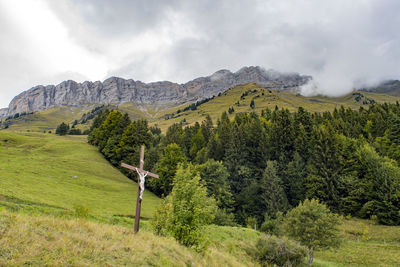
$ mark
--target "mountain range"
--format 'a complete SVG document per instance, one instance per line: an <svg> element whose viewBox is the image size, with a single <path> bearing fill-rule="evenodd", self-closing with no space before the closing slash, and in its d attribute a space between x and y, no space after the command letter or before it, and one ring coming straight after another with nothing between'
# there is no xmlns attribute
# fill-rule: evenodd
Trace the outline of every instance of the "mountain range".
<svg viewBox="0 0 400 267"><path fill-rule="evenodd" d="M220 70L209 76L197 78L186 83L180 84L168 81L163 81L147 83L130 79L126 79L115 77L109 78L102 82L98 81L94 82L87 81L80 83L70 80L64 81L57 85L39 85L25 91L13 98L8 108L0 109L0 117L11 116L17 113L42 111L47 109L65 105L76 106L84 106L90 104L118 104L128 102L136 104L148 104L164 106L171 106L193 102L217 95L235 86L248 83L256 83L267 88L283 91L288 91L297 92L301 86L307 83L313 77L294 73L283 73L273 70L266 70L258 66L242 67L238 72L233 72L224 69Z"/></svg>

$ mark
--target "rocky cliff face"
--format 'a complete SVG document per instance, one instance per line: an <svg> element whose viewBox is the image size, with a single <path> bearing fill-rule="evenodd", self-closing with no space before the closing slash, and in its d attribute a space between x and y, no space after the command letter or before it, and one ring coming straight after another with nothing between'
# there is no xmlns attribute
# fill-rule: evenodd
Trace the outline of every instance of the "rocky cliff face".
<svg viewBox="0 0 400 267"><path fill-rule="evenodd" d="M117 104L125 102L131 102L139 104L152 104L168 106L190 102L214 96L234 86L253 82L271 88L278 90L297 91L300 86L308 82L312 78L309 76L302 76L296 73L283 74L272 70L267 71L259 67L245 67L234 73L227 70L221 70L216 72L210 76L198 78L183 84L179 84L166 81L150 83L145 83L131 79L127 80L120 78L112 77L102 82L99 81L78 83L74 81L65 81L57 85L37 86L22 93L14 98L9 105L8 110L0 111L0 116L7 116L24 112L35 112L59 106L66 105L105 104Z"/></svg>
<svg viewBox="0 0 400 267"><path fill-rule="evenodd" d="M390 81L385 81L374 87L362 88L359 90L385 94L395 96L400 96L400 81L398 80L388 80Z"/></svg>
<svg viewBox="0 0 400 267"><path fill-rule="evenodd" d="M8 112L8 108L4 108L0 109L0 118L7 116Z"/></svg>

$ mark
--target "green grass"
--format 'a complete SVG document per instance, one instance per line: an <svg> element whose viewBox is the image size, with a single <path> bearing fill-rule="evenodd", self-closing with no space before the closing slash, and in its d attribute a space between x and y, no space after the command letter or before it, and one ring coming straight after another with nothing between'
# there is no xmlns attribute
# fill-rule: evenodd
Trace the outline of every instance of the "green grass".
<svg viewBox="0 0 400 267"><path fill-rule="evenodd" d="M10 208L28 210L36 210L65 212L65 210L74 211L77 204L88 208L90 214L94 216L133 215L135 210L137 184L123 175L106 161L96 148L87 144L85 136L71 136L61 137L53 134L33 133L14 133L0 130L0 205L5 205ZM145 191L142 207L142 217L152 217L155 207L159 204L159 199L149 191Z"/></svg>
<svg viewBox="0 0 400 267"><path fill-rule="evenodd" d="M272 110L277 106L280 108L287 108L291 111L296 111L299 107L303 107L311 112L316 112L333 111L334 107L338 108L342 105L353 109L357 109L363 105L366 109L368 106L356 101L354 96L350 94L342 97L334 98L320 96L310 97L306 97L292 93L265 89L256 84L247 84L234 87L211 100L199 106L197 110L184 112L177 114L178 109L183 109L187 104L165 110L163 114L175 114L174 117L167 120L161 116L154 120L149 121L153 124L157 124L164 132L171 124L186 120L186 124L192 124L196 122L200 122L204 119L206 115L210 115L215 124L223 111L228 112L229 107L233 107L236 111L230 117L236 116L235 114L243 112L256 112L260 114L262 110L268 107ZM373 99L379 103L386 102L392 103L400 99L400 97L396 97L382 94L377 94L365 92L360 92L367 98ZM255 103L255 108L253 109L249 106L253 99ZM248 95L241 99L242 94L250 90Z"/></svg>
<svg viewBox="0 0 400 267"><path fill-rule="evenodd" d="M320 251L315 254L317 266L400 266L400 227L379 225L373 223L373 221L367 220L352 219L350 220L345 220L341 228L344 240L339 249Z"/></svg>
<svg viewBox="0 0 400 267"><path fill-rule="evenodd" d="M137 235L133 234L132 225L125 226L102 223L76 218L62 218L50 216L26 214L9 211L0 208L0 266L15 266L28 265L41 266L45 265L100 266L253 266L260 266L251 256L256 240L263 234L250 229L234 227L223 227L211 225L206 228L206 235L210 244L209 248L203 253L198 253L194 250L181 246L171 238L156 236L150 230L147 222ZM341 228L345 240L338 249L319 251L315 253L314 266L334 267L349 266L399 266L400 258L400 227L392 227L373 224L370 220L345 220ZM367 239L364 235L366 226L370 231Z"/></svg>
<svg viewBox="0 0 400 267"><path fill-rule="evenodd" d="M132 228L98 223L80 219L68 219L45 216L36 216L21 214L5 211L0 211L0 266L111 266L259 266L245 251L242 239L247 236L245 246L254 242L259 233L250 230L224 227L218 228L211 226L208 235L218 234L206 252L201 254L180 245L174 239L157 236L148 231L142 230L134 236Z"/></svg>
<svg viewBox="0 0 400 267"><path fill-rule="evenodd" d="M41 132L46 132L50 131L54 132L57 126L62 122L70 124L75 120L79 120L83 114L87 112L95 106L91 105L86 108L76 107L68 107L64 106L50 109L32 114L26 115L13 120L13 123L9 127L10 130L24 132L28 131ZM89 126L85 124L82 128L86 128Z"/></svg>

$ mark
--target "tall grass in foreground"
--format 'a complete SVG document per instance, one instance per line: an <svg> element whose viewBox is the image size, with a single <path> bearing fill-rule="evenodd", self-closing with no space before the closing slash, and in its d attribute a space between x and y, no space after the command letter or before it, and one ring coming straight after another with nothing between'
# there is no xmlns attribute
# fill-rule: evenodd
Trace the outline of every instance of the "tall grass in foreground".
<svg viewBox="0 0 400 267"><path fill-rule="evenodd" d="M3 210L0 214L0 266L16 266L27 265L42 266L46 265L51 266L161 266L258 266L246 253L235 253L239 251L244 251L243 244L240 238L236 240L234 230L230 234L230 246L218 245L221 240L214 239L214 245L203 254L199 254L192 250L181 246L173 239L155 236L151 232L141 231L136 235L133 234L133 228L94 223L83 219L65 219L41 216L30 216L13 213ZM258 234L248 234L245 228L243 231L239 231L238 235L246 234L246 243L251 243L251 237Z"/></svg>

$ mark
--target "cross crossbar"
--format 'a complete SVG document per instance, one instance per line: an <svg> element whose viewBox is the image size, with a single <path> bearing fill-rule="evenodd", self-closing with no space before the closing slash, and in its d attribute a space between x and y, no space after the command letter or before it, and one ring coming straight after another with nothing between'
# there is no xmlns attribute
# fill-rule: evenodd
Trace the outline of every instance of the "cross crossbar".
<svg viewBox="0 0 400 267"><path fill-rule="evenodd" d="M125 168L129 169L133 171L137 171L143 173L141 172L146 172L148 176L150 176L154 178L159 178L159 175L151 173L152 172L143 171L145 170L140 170L139 168L123 163L121 163L121 166Z"/></svg>

